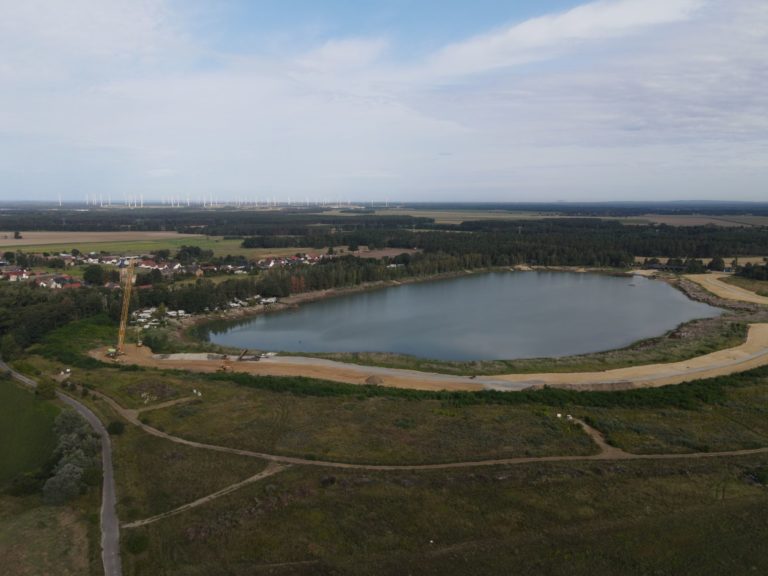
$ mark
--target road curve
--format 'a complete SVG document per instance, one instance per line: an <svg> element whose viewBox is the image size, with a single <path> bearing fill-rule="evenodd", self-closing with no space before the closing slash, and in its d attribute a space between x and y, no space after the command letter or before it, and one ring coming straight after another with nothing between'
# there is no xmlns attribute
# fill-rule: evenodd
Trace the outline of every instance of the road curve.
<svg viewBox="0 0 768 576"><path fill-rule="evenodd" d="M67 395L57 391L56 395L58 399L71 407L87 421L100 437L102 449L102 465L103 473L101 518L101 537L102 559L105 576L122 576L122 569L120 557L120 528L116 510L116 496L112 457L111 441L108 432L99 419L89 408ZM5 370L16 380L29 387L36 388L38 382L14 370L0 359L0 370Z"/></svg>

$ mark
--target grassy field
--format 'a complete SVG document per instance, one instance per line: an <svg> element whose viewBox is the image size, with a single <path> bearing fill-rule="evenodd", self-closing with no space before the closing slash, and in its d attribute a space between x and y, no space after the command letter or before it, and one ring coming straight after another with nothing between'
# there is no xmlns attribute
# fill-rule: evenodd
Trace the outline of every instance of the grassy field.
<svg viewBox="0 0 768 576"><path fill-rule="evenodd" d="M298 252L318 253L324 253L326 249L302 248L258 248L250 249L241 247L242 239L229 239L213 236L182 235L170 236L157 239L150 237L146 239L123 239L118 235L114 241L109 239L110 233L100 233L97 240L79 240L67 237L66 241L58 242L54 241L48 244L15 244L4 248L30 252L69 253L75 247L83 253L98 252L104 252L113 255L134 255L145 254L162 249L168 249L174 252L184 245L194 245L206 250L212 250L216 256L241 255L251 258L258 258L268 256L277 256L292 255Z"/></svg>
<svg viewBox="0 0 768 576"><path fill-rule="evenodd" d="M56 443L55 435L52 428L54 420L59 411L52 403L40 400L32 393L19 387L12 380L0 378L0 440L0 488L21 473L37 471L50 457Z"/></svg>
<svg viewBox="0 0 768 576"><path fill-rule="evenodd" d="M768 281L754 280L737 276L729 276L721 278L723 282L737 286L756 293L759 295L768 297Z"/></svg>
<svg viewBox="0 0 768 576"><path fill-rule="evenodd" d="M98 510L98 498L89 500L70 506L41 506L37 497L20 498L0 496L0 557L2 561L2 572L4 576L36 576L45 575L68 576L98 575L102 574L98 545L98 515L86 519L80 507L92 505L92 510Z"/></svg>
<svg viewBox="0 0 768 576"><path fill-rule="evenodd" d="M215 393L206 393L201 404L184 405L149 413L146 417L152 424L176 435L259 451L338 461L377 463L426 463L533 455L572 454L590 454L596 449L580 429L554 417L554 410L534 406L518 407L492 405L454 406L435 400L414 401L397 398L331 398L301 397L260 390L245 390L221 383Z"/></svg>
<svg viewBox="0 0 768 576"><path fill-rule="evenodd" d="M734 574L763 573L768 569L768 559L759 544L768 538L768 492L750 480L749 471L768 462L768 458L727 461L553 464L422 473L364 473L295 468L185 514L137 530L148 547L138 554L124 553L125 574L173 573L178 575L315 574L567 574L571 575L660 574Z"/></svg>
<svg viewBox="0 0 768 576"><path fill-rule="evenodd" d="M106 367L73 371L72 381L103 391L124 406L135 409L189 397L193 388L203 391L202 399L140 414L143 420L160 429L186 438L245 449L311 458L374 463L415 463L560 454L591 454L596 449L580 429L554 417L554 409L542 406L460 405L434 399L419 400L395 397L364 397L352 386L353 394L328 397L310 396L246 387L224 380L213 380L202 375L172 373L155 370L128 371ZM146 405L141 394L151 394L152 400ZM147 458L153 452L147 447Z"/></svg>
<svg viewBox="0 0 768 576"><path fill-rule="evenodd" d="M465 221L492 220L531 220L548 218L599 218L605 220L616 220L626 224L665 224L673 226L697 226L712 225L726 227L749 226L768 226L768 216L734 215L714 216L694 214L675 215L655 214L643 214L629 217L611 216L596 217L590 216L578 216L570 215L559 212L539 212L496 210L453 210L426 209L411 208L407 209L393 208L377 208L374 212L378 215L394 215L433 218L437 224L459 224ZM333 212L340 215L349 214L341 212Z"/></svg>
<svg viewBox="0 0 768 576"><path fill-rule="evenodd" d="M123 533L123 559L125 575L168 574L183 576L274 574L436 574L509 574L534 574L613 575L748 574L768 571L768 559L760 547L768 536L768 454L737 458L555 463L413 472L354 471L297 466L193 509ZM263 379L142 370L85 362L73 369L72 380L94 386L134 409L186 397L193 386L203 391L202 400L141 414L154 426L188 438L251 449L346 461L408 462L457 460L520 454L585 454L594 449L581 431L553 418L554 408L527 399L518 404L462 402L475 396L414 394L377 388L371 390L298 379ZM561 410L590 418L615 444L637 452L683 452L768 446L768 369L713 381L621 393L540 393L537 399L562 394ZM261 469L262 462L175 445L130 428L114 438L121 520L126 521L161 512L242 479ZM73 343L96 337L86 322L59 330L43 347L51 357L58 348L73 355ZM26 362L44 375L58 369L58 360L30 358ZM117 418L103 401L87 399L106 422ZM146 406L141 393L153 395Z"/></svg>
<svg viewBox="0 0 768 576"><path fill-rule="evenodd" d="M100 574L98 511L100 499L99 491L95 490L64 506L43 506L39 494L21 497L3 495L2 486L18 474L36 472L49 460L56 441L52 428L53 421L60 410L52 403L40 400L33 393L19 387L10 380L0 378L0 557L3 561L2 574L10 576L35 576L43 574L71 575ZM20 362L21 367L32 368L29 363Z"/></svg>
<svg viewBox="0 0 768 576"><path fill-rule="evenodd" d="M133 427L128 427L123 435L112 438L115 451L117 491L119 495L118 514L122 522L141 519L170 510L252 476L264 468L264 462L250 458L195 449L151 436ZM150 480L147 476L147 471L152 471Z"/></svg>

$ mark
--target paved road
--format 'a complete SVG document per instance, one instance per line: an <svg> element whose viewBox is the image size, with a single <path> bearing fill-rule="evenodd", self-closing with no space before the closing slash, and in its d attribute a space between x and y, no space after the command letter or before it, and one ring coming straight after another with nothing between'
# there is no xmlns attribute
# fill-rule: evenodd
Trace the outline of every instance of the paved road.
<svg viewBox="0 0 768 576"><path fill-rule="evenodd" d="M76 411L88 422L101 438L103 475L101 518L101 533L102 558L105 576L122 576L119 541L119 522L116 511L116 497L112 458L111 441L107 431L99 419L90 409L71 397L60 392L56 392L58 399L70 406ZM32 388L37 388L37 382L13 370L4 362L0 359L0 370L7 370L14 379Z"/></svg>

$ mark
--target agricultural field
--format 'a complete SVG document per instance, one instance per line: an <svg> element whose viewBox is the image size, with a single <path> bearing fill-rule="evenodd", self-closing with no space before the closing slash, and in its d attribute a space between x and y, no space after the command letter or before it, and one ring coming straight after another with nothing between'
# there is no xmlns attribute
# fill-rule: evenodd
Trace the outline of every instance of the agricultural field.
<svg viewBox="0 0 768 576"><path fill-rule="evenodd" d="M317 254L323 253L325 250L309 248L241 248L242 239L167 232L84 232L80 233L60 232L29 232L23 234L23 240L0 239L0 251L17 250L29 252L70 253L74 248L83 253L102 252L114 255L129 255L148 254L156 250L167 249L174 251L185 245L193 245L205 250L212 250L215 256L242 255L251 258L294 255L298 252Z"/></svg>
<svg viewBox="0 0 768 576"><path fill-rule="evenodd" d="M434 219L437 224L460 224L466 221L501 220L524 220L562 217L560 213L496 210L448 210L426 209L399 209L377 208L374 214L384 216L409 216ZM345 215L344 211L336 213L340 215Z"/></svg>
<svg viewBox="0 0 768 576"><path fill-rule="evenodd" d="M56 246L82 244L86 245L107 243L126 242L139 242L173 240L185 237L196 237L192 234L179 234L175 232L143 231L103 232L31 231L21 232L21 238L16 239L12 231L0 232L0 249L17 248L27 250L34 246Z"/></svg>
<svg viewBox="0 0 768 576"><path fill-rule="evenodd" d="M59 411L52 403L41 400L30 392L21 388L8 378L0 378L0 451L0 488L20 474L36 471L48 461L57 441L53 429L53 422Z"/></svg>
<svg viewBox="0 0 768 576"><path fill-rule="evenodd" d="M97 512L99 503L98 491L79 498L65 506L44 506L39 493L13 495L7 490L12 479L21 474L34 474L49 462L57 440L51 426L60 409L51 402L41 400L29 391L21 388L5 377L0 382L0 490L0 556L3 560L3 574L10 576L34 576L42 574L56 574L77 576L89 574L99 575L98 541L99 533ZM36 546L30 547L28 542L35 542Z"/></svg>
<svg viewBox="0 0 768 576"><path fill-rule="evenodd" d="M695 214L685 215L645 214L640 216L631 218L616 218L625 223L660 224L664 224L672 226L704 226L708 225L724 227L759 227L768 226L768 216L740 215L699 215Z"/></svg>

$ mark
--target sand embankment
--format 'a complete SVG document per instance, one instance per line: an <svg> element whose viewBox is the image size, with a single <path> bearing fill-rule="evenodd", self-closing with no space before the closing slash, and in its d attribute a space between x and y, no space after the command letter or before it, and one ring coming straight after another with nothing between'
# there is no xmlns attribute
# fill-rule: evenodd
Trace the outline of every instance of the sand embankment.
<svg viewBox="0 0 768 576"><path fill-rule="evenodd" d="M693 380L741 372L768 364L768 324L751 324L746 342L738 346L679 362L638 366L597 372L520 374L506 374L490 376L467 377L389 368L364 366L308 357L275 357L254 361L227 361L209 358L208 354L155 355L146 347L126 346L126 355L121 358L121 362L156 368L187 370L201 372L216 372L225 367L229 370L257 375L288 376L301 376L353 384L364 384L372 375L380 378L383 385L394 387L424 390L453 390L474 391L488 389L513 391L542 386L590 390L616 390L677 384ZM104 359L104 350L91 351L93 357Z"/></svg>

